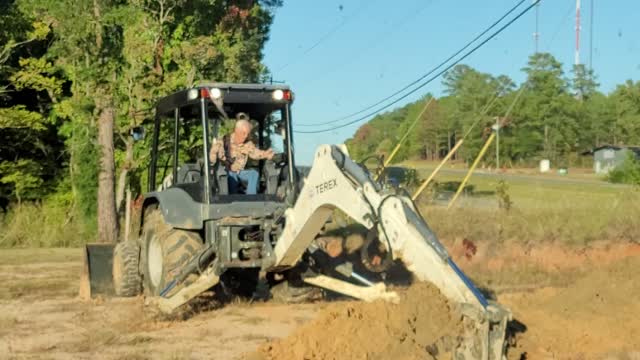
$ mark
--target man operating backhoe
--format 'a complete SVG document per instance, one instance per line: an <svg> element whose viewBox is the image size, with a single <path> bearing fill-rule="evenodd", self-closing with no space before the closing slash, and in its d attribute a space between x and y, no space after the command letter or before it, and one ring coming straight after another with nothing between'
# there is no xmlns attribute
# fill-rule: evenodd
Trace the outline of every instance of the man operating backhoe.
<svg viewBox="0 0 640 360"><path fill-rule="evenodd" d="M265 159L272 159L274 155L273 149L263 150L258 149L255 145L249 138L252 128L248 115L241 112L236 115L236 121L233 133L226 135L221 139L215 139L211 147L210 154L210 160L213 164L220 158L228 174L228 180L229 192L236 195L241 181L246 185L246 195L253 195L257 193L259 177L258 172L254 169L244 169L249 158L256 160Z"/></svg>

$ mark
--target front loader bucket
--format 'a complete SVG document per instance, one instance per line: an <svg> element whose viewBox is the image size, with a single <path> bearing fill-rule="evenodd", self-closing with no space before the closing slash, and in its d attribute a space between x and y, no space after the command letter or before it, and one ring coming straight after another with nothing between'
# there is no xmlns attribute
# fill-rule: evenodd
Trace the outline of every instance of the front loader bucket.
<svg viewBox="0 0 640 360"><path fill-rule="evenodd" d="M112 271L114 244L87 244L84 249L83 258L83 267L81 275L79 295L81 299L87 300L97 295L114 295Z"/></svg>

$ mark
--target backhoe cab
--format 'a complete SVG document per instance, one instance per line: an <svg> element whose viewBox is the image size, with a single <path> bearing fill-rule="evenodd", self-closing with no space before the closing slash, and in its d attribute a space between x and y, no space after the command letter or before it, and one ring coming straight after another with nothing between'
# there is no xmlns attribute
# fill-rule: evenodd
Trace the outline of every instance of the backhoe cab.
<svg viewBox="0 0 640 360"><path fill-rule="evenodd" d="M158 192L171 188L180 188L189 194L194 201L206 204L225 203L236 201L261 201L282 202L293 188L295 173L294 160L292 148L290 107L292 102L292 92L285 86L261 85L247 85L212 83L175 93L160 100L157 105L153 137L152 158L149 174L149 193ZM249 138L261 149L273 148L276 153L273 160L250 163L248 167L256 170L260 173L259 196L241 197L230 194L225 167L219 163L213 164L209 159L209 151L212 142L233 130L235 114L244 113L250 116L254 131Z"/></svg>
<svg viewBox="0 0 640 360"><path fill-rule="evenodd" d="M282 229L282 217L286 209L292 206L298 189L291 134L291 106L293 95L288 87L276 85L249 85L210 83L175 93L158 101L156 109L148 189L143 205L142 233L138 243L140 250L138 269L114 272L124 274L123 279L142 274L142 287L147 294L155 296L167 296L189 283L190 276L200 271L214 260L216 272L222 274L231 269L248 271L228 273L244 278L241 285L256 284L259 270L264 268L263 261L274 253L272 247ZM250 161L245 168L256 170L259 175L258 194L230 193L227 170L221 160L213 164L208 157L212 142L233 130L235 115L240 112L248 114L253 124L253 133L249 138L261 149L272 149L277 153L272 160ZM132 287L123 286L129 283L113 277L116 293L123 295L135 295Z"/></svg>
<svg viewBox="0 0 640 360"><path fill-rule="evenodd" d="M217 271L223 273L227 269L250 269L249 272L258 273L266 254L272 253L271 247L282 226L278 221L287 208L291 207L299 189L291 135L291 107L294 95L286 85L205 83L190 89L182 90L160 99L156 104L151 139L151 159L148 171L147 192L144 196L140 235L138 239L119 243L115 246L107 244L88 244L85 250L85 263L81 284L81 296L88 297L98 294L113 294L124 296L134 296L142 291L151 296L166 295L188 283L191 275L215 258ZM221 162L212 163L209 158L209 150L213 141L233 131L235 115L241 112L248 114L254 127L250 139L261 149L272 148L276 153L272 160L250 161L245 168L257 170L259 176L258 194L229 193L227 170ZM139 141L144 133L137 128L133 137Z"/></svg>

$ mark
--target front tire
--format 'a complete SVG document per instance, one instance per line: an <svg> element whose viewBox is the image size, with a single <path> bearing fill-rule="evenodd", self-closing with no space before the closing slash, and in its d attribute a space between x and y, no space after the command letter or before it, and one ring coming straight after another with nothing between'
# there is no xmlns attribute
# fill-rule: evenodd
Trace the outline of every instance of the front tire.
<svg viewBox="0 0 640 360"><path fill-rule="evenodd" d="M143 264L144 284L145 293L154 296L159 296L169 285L189 262L195 256L203 249L203 242L199 234L195 232L171 228L165 223L158 209L152 209L145 219L143 234L143 254L144 260Z"/></svg>
<svg viewBox="0 0 640 360"><path fill-rule="evenodd" d="M132 297L141 294L142 279L139 270L140 249L137 243L133 241L125 241L117 244L114 250L112 274L115 294L122 297Z"/></svg>

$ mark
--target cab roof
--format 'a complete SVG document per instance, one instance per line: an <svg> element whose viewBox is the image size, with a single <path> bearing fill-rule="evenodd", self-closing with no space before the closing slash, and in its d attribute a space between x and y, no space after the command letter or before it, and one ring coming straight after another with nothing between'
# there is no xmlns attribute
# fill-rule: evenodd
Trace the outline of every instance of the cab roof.
<svg viewBox="0 0 640 360"><path fill-rule="evenodd" d="M234 83L212 82L202 82L197 85L197 87L201 87L216 88L232 90L245 90L264 91L285 90L290 90L289 86L284 84L268 84L246 83Z"/></svg>
<svg viewBox="0 0 640 360"><path fill-rule="evenodd" d="M200 98L201 89L208 89L217 88L221 90L223 94L223 100L225 104L271 104L273 105L284 104L290 100L274 100L272 96L273 91L277 90L290 91L289 85L280 84L252 84L212 82L202 82L192 88L180 90L158 100L156 107L156 114L163 114L173 110L173 109L197 103ZM190 91L196 89L198 96L190 99L188 95Z"/></svg>

